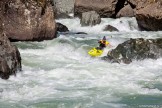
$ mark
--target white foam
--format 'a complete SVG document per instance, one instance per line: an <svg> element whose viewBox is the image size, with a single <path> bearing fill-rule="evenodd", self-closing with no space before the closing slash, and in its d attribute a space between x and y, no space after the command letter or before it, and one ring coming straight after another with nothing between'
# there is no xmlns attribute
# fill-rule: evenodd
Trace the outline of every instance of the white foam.
<svg viewBox="0 0 162 108"><path fill-rule="evenodd" d="M137 23L135 19L136 18L122 18L115 20L116 19L106 18L102 18L102 20L101 24L96 25L91 27L92 26L82 27L81 28L80 19L76 18L74 19L61 19L56 21L59 22L67 26L70 30L70 31L77 32L83 32L95 34L99 34L103 32L104 34L103 30L106 25L111 25L115 27L120 31L128 32L133 31L137 31L138 29ZM110 33L109 31L108 33Z"/></svg>
<svg viewBox="0 0 162 108"><path fill-rule="evenodd" d="M106 18L102 18L101 24L96 25L91 27L92 26L82 27L81 28L80 20L79 18L75 18L73 19L62 19L56 20L56 21L61 23L67 26L71 32L85 32L89 34L91 34L86 37L90 36L92 37L96 36L100 37L100 38L104 36L113 37L131 38L157 38L162 37L162 31L154 32L139 31L139 30L136 19L134 18L122 18L116 19ZM119 30L119 32L115 31L114 32L104 31L103 30L106 25L111 25L115 27Z"/></svg>
<svg viewBox="0 0 162 108"><path fill-rule="evenodd" d="M39 44L42 48L35 48L35 49L31 47L19 49L21 53L23 65L23 72L18 73L16 77L12 76L9 80L0 80L0 88L3 90L0 93L1 100L12 101L16 102L27 101L37 101L40 99L48 99L48 98L65 100L68 99L88 99L93 102L88 104L95 104L94 100L101 101L107 100L107 102L118 102L123 96L138 95L157 95L161 95L162 91L156 87L152 88L145 86L145 83L152 82L156 84L157 82L160 83L162 82L161 74L162 66L162 58L155 60L148 59L141 61L134 61L130 64L120 64L116 63L112 64L101 60L98 58L92 58L87 54L88 50L93 47L98 45L97 41L101 38L96 35L91 36L91 34L84 38L72 36L67 36L62 35L58 38L54 40L41 42ZM106 38L111 43L112 47L110 48L114 48L120 43L128 39L121 31L121 38ZM110 49L106 48L103 56L107 54ZM71 26L72 31L73 27L78 25L74 22ZM69 20L63 20L64 23L68 23L70 24ZM31 46L32 43L26 43L27 45ZM147 34L143 33L145 37ZM159 32L156 33L159 34Z"/></svg>

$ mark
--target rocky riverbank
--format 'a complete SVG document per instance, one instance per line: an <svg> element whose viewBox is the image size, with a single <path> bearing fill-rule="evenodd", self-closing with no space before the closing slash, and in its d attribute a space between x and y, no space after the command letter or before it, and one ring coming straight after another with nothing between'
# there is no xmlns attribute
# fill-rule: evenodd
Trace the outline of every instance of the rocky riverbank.
<svg viewBox="0 0 162 108"><path fill-rule="evenodd" d="M8 79L10 75L16 75L17 71L21 71L21 57L19 52L16 46L12 45L13 44L9 41L38 41L49 40L55 38L56 38L56 32L57 34L53 5L53 1L49 0L27 0L29 1L23 0L1 0L0 3L0 25L1 23L0 30L1 30L0 35L0 47L1 51L0 55L0 77L4 79Z"/></svg>
<svg viewBox="0 0 162 108"><path fill-rule="evenodd" d="M16 74L17 70L21 70L21 59L20 54L16 47L10 44L9 40L12 41L37 41L50 40L56 38L57 31L62 32L67 32L69 31L67 27L59 23L56 26L55 18L59 19L60 18L73 18L69 15L70 13L74 14L74 17L78 17L82 20L80 22L82 26L93 26L100 23L102 18L109 18L132 17L136 17L138 25L141 31L142 30L157 31L162 30L162 23L161 25L162 16L161 12L162 4L160 0L125 0L121 1L117 0L112 0L108 1L102 0L0 0L0 9L1 25L2 32L0 33L1 45L2 53L1 58L1 77L6 79L12 74ZM108 53L108 58L114 59L113 61L129 63L132 59L136 59L155 58L161 57L161 47L155 42L160 42L158 41L162 39L154 40L136 39L132 39L119 45L117 48ZM103 30L115 31L119 31L114 27L113 29L111 25L109 25ZM146 49L144 48L148 49L143 51L148 53L141 53L141 49ZM119 55L122 55L122 58L119 58ZM136 46L143 46L142 48ZM126 49L130 47L132 49ZM137 52L136 48L139 49Z"/></svg>
<svg viewBox="0 0 162 108"><path fill-rule="evenodd" d="M103 0L75 0L74 9L74 15L80 17L81 19L82 13L90 11L95 11L99 14L101 18L110 18L129 17L136 17L138 24L141 30L148 30L155 31L162 30L162 24L160 23L162 19L162 15L161 13L162 9L162 4L160 0L142 0L144 1L138 0L111 0L107 1Z"/></svg>

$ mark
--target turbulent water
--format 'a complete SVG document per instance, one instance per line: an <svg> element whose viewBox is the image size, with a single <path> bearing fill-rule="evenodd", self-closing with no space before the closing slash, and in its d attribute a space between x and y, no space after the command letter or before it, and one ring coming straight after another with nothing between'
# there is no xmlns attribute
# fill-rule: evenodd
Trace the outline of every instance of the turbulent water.
<svg viewBox="0 0 162 108"><path fill-rule="evenodd" d="M139 32L135 18L122 18L120 19L102 19L102 23L93 27L81 27L79 23L79 19L68 19L56 20L66 25L70 30L70 34L59 34L58 38L53 40L40 42L21 42L15 43L18 47L21 54L23 71L18 73L17 76L11 76L9 80L0 80L0 108L162 108L162 57L156 60L148 59L141 61L134 61L130 64L116 63L112 64L108 62L100 60L99 58L91 58L87 53L91 48L97 46L97 41L105 36L112 46L107 48L102 56L106 55L108 51L114 48L119 44L130 38L157 38L162 37L162 32ZM102 30L107 23L117 28L120 32L103 32ZM85 32L89 35L77 34L72 34L75 32Z"/></svg>

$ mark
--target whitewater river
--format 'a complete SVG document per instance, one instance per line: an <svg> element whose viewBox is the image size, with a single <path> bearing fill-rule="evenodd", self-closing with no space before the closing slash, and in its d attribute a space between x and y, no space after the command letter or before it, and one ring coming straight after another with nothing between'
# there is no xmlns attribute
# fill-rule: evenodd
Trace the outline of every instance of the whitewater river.
<svg viewBox="0 0 162 108"><path fill-rule="evenodd" d="M56 21L65 24L69 28L71 33L67 34L59 34L58 39L40 42L19 42L15 43L18 47L21 54L23 71L18 73L17 76L11 76L9 80L4 80L0 79L0 108L162 108L162 58L155 60L148 59L141 61L134 61L130 64L116 63L112 64L108 62L100 60L99 58L91 58L87 53L91 48L97 46L97 41L105 36L112 46L107 48L102 56L106 55L108 51L114 48L119 44L131 38L157 38L162 37L162 32L139 32L135 18L123 18L121 19L102 19L102 23L93 27L81 27L79 23L79 19L68 19L58 20ZM108 24L112 25L119 29L119 32L103 32L102 28ZM78 34L74 34L71 32L85 32L89 35Z"/></svg>

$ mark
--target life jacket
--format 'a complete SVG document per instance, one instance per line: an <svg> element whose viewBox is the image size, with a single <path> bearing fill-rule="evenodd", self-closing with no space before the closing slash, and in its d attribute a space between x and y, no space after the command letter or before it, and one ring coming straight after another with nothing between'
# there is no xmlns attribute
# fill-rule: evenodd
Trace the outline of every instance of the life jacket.
<svg viewBox="0 0 162 108"><path fill-rule="evenodd" d="M102 44L104 44L106 46L110 43L107 41L104 42L103 40L98 41Z"/></svg>

